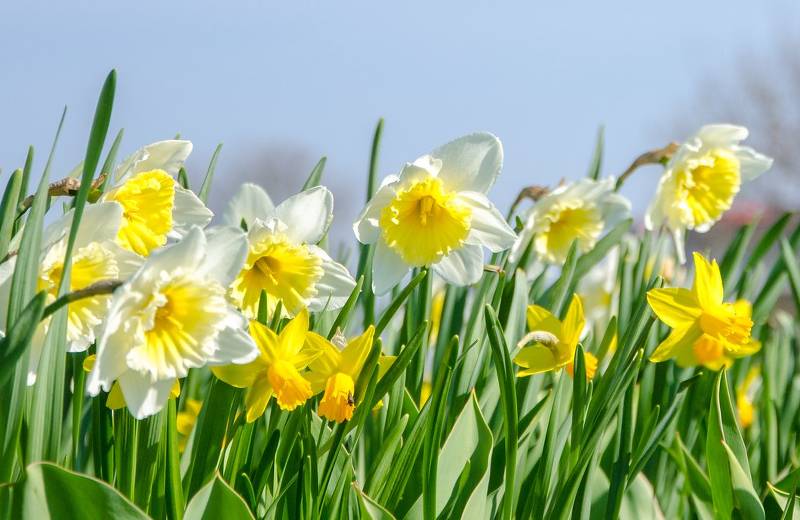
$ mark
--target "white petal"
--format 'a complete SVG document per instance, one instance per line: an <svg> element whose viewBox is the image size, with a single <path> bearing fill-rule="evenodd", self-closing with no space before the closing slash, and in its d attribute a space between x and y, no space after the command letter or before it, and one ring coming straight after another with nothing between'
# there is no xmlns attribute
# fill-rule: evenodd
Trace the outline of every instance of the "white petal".
<svg viewBox="0 0 800 520"><path fill-rule="evenodd" d="M174 379L161 380L154 383L150 381L149 377L132 370L128 370L121 375L118 380L128 409L135 418L140 420L158 413L168 401L171 390L175 383Z"/></svg>
<svg viewBox="0 0 800 520"><path fill-rule="evenodd" d="M333 310L341 308L346 302L357 284L345 266L332 260L326 252L317 246L310 246L311 251L322 259L323 276L316 284L317 295L310 301L309 310L317 312L324 309Z"/></svg>
<svg viewBox="0 0 800 520"><path fill-rule="evenodd" d="M401 257L388 247L382 239L376 243L373 261L372 285L373 291L376 295L380 295L384 294L390 290L402 280L409 270L409 265L404 262Z"/></svg>
<svg viewBox="0 0 800 520"><path fill-rule="evenodd" d="M230 226L216 226L205 231L207 245L205 259L199 268L199 272L217 281L224 287L229 286L240 272L243 266L248 253L247 237L241 228Z"/></svg>
<svg viewBox="0 0 800 520"><path fill-rule="evenodd" d="M207 362L210 365L241 364L249 363L257 357L259 353L258 349L250 335L243 329L236 327L229 327L221 330L217 339L218 347L216 351L208 357Z"/></svg>
<svg viewBox="0 0 800 520"><path fill-rule="evenodd" d="M503 158L503 151L501 143L497 137L488 133L477 133L462 137L444 145L433 151L430 155L442 161L441 169L438 175L444 182L448 190L461 191L474 191L485 193L491 188L501 170Z"/></svg>
<svg viewBox="0 0 800 520"><path fill-rule="evenodd" d="M292 196L277 206L275 212L278 218L288 226L287 233L289 237L299 243L315 244L321 240L331 223L333 208L333 197L331 192L323 186L318 186Z"/></svg>
<svg viewBox="0 0 800 520"><path fill-rule="evenodd" d="M96 204L90 204L85 207L80 223L75 245L76 250L93 241L114 240L117 235L122 222L123 207L116 202L103 202ZM71 209L50 225L44 231L42 244L44 249L69 236L75 209Z"/></svg>
<svg viewBox="0 0 800 520"><path fill-rule="evenodd" d="M516 263L520 260L524 252L534 235L533 229L534 223L534 213L530 212L525 224L517 239L513 245L509 257L509 262Z"/></svg>
<svg viewBox="0 0 800 520"><path fill-rule="evenodd" d="M475 192L460 192L458 197L472 209L470 229L466 242L469 244L486 246L491 252L500 252L512 247L516 239L516 235L497 208L481 193Z"/></svg>
<svg viewBox="0 0 800 520"><path fill-rule="evenodd" d="M185 235L192 226L204 227L211 221L213 214L192 191L186 189L175 183L175 195L172 215L173 219L173 228L169 234L170 238L179 238Z"/></svg>
<svg viewBox="0 0 800 520"><path fill-rule="evenodd" d="M250 183L243 183L235 195L231 198L223 215L222 219L224 224L239 227L241 226L243 220L249 228L256 219L264 220L273 215L275 208L273 203L266 191L256 184Z"/></svg>
<svg viewBox="0 0 800 520"><path fill-rule="evenodd" d="M760 153L749 147L738 147L736 154L740 162L740 166L741 176L743 181L749 181L754 179L769 169L770 169L773 163L773 159Z"/></svg>
<svg viewBox="0 0 800 520"><path fill-rule="evenodd" d="M109 391L113 382L124 372L128 369L126 358L136 340L136 331L132 328L136 325L131 323L125 310L130 305L135 303L139 296L131 291L127 286L121 286L113 295L112 302L97 344L97 356L95 364L87 379L87 392L91 395L97 395L101 389Z"/></svg>
<svg viewBox="0 0 800 520"><path fill-rule="evenodd" d="M748 138L748 129L742 126L726 124L712 124L703 126L694 137L702 141L703 146L707 148L724 147L728 147Z"/></svg>
<svg viewBox="0 0 800 520"><path fill-rule="evenodd" d="M478 282L482 275L484 263L484 259L483 252L480 246L466 245L461 248L451 253L445 257L438 263L433 265L434 271L441 276L444 280L457 286L467 286Z"/></svg>
<svg viewBox="0 0 800 520"><path fill-rule="evenodd" d="M113 241L106 241L101 244L104 248L112 253L116 261L119 272L118 279L125 281L129 279L142 265L144 259L135 253L123 248Z"/></svg>
<svg viewBox="0 0 800 520"><path fill-rule="evenodd" d="M356 237L361 243L368 244L374 243L378 239L380 231L379 222L382 210L392 201L396 193L395 186L398 181L398 176L390 176L385 179L383 184L367 204L353 225L353 229Z"/></svg>
<svg viewBox="0 0 800 520"><path fill-rule="evenodd" d="M432 158L429 154L419 158L413 163L406 163L399 176L398 189L406 187L418 181L432 176L436 176L441 168L442 160Z"/></svg>
<svg viewBox="0 0 800 520"><path fill-rule="evenodd" d="M199 267L204 260L206 249L206 240L203 231L198 227L192 227L184 238L177 242L157 250L150 255L134 278L133 283L142 278L148 278L155 279L162 271L171 272L181 268L191 271Z"/></svg>
<svg viewBox="0 0 800 520"><path fill-rule="evenodd" d="M185 140L165 140L148 145L132 154L121 163L115 174L115 182L119 183L129 176L138 173L158 169L163 170L175 177L192 150L192 142Z"/></svg>

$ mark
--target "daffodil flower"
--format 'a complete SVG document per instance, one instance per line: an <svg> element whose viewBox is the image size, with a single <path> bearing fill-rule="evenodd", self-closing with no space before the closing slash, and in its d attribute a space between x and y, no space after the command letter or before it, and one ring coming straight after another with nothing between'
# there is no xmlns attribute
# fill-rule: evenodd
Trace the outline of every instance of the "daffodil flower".
<svg viewBox="0 0 800 520"><path fill-rule="evenodd" d="M196 399L188 398L185 403L185 407L183 411L177 413L176 420L176 428L178 435L178 448L181 453L185 451L189 439L197 421L202 406L202 402Z"/></svg>
<svg viewBox="0 0 800 520"><path fill-rule="evenodd" d="M512 249L511 260L517 262L531 241L534 254L543 261L554 264L563 264L572 243L577 240L579 252L585 252L593 248L605 230L615 225L630 214L630 201L615 192L615 178L610 177L600 180L584 179L574 182L563 184L543 196L528 210L524 227Z"/></svg>
<svg viewBox="0 0 800 520"><path fill-rule="evenodd" d="M694 230L701 233L708 231L730 207L743 182L752 180L770 168L774 160L738 143L747 138L749 130L740 126L718 124L703 126L696 135L681 145L669 161L659 183L656 194L647 211L645 218L646 228L652 230L664 224L672 232L680 262L685 262L684 243L686 230Z"/></svg>
<svg viewBox="0 0 800 520"><path fill-rule="evenodd" d="M267 293L268 312L272 312L279 299L290 317L305 307L311 311L334 310L343 306L355 286L355 281L346 268L333 260L324 250L316 245L326 233L332 219L333 197L328 188L316 187L294 195L275 207L262 189L252 184L244 184L232 200L223 218L227 224L238 226L244 223L248 230L249 252L243 268L231 286L231 297L249 318L256 318L260 296L263 290Z"/></svg>
<svg viewBox="0 0 800 520"><path fill-rule="evenodd" d="M247 252L246 238L239 228L221 227L204 231L195 226L177 243L152 253L131 279L115 291L103 331L97 343L97 363L86 381L90 395L97 395L101 390L110 391L113 382L118 380L128 408L135 417L140 419L157 413L165 404L175 379L185 377L190 368L252 361L258 352L252 340L245 330L246 321L226 299L226 288L240 270Z"/></svg>
<svg viewBox="0 0 800 520"><path fill-rule="evenodd" d="M362 244L376 244L373 265L373 289L376 294L384 294L401 281L410 268L431 266L445 281L461 286L473 284L481 278L484 262L483 246L495 253L512 247L516 236L503 217L486 196L500 172L503 154L500 141L492 134L478 133L457 139L406 165L398 176L387 176L354 224L355 235Z"/></svg>
<svg viewBox="0 0 800 520"><path fill-rule="evenodd" d="M533 339L534 344L530 346L524 346L515 357L513 361L523 369L518 372L518 377L526 376L555 370L565 367L573 362L577 345L584 328L585 322L582 304L580 299L577 295L573 295L564 320L560 320L549 311L537 305L529 305L527 311L527 319L528 327L532 332L520 343L524 344Z"/></svg>
<svg viewBox="0 0 800 520"><path fill-rule="evenodd" d="M141 264L141 258L119 246L115 241L122 220L122 207L115 203L104 203L86 206L72 251L72 263L68 292L79 290L103 280L129 278ZM52 303L57 297L63 273L68 237L75 211L71 210L44 230L42 254L39 261L38 290L45 291L47 303ZM97 295L68 304L67 349L71 352L85 351L94 341L109 310L111 295ZM30 348L28 376L28 385L35 382L36 372L50 321L49 317L37 327ZM6 295L10 289L12 275L18 258L14 255L0 265L0 294ZM0 325L5 329L5 312L0 314Z"/></svg>
<svg viewBox="0 0 800 520"><path fill-rule="evenodd" d="M115 381L107 395L106 402L106 407L112 410L122 409L126 407L125 399L121 389L119 383ZM85 358L82 365L84 371L90 373L94 367L96 362L96 355L92 354ZM176 379L170 391L169 399L170 398L174 399L180 396L181 389L179 380Z"/></svg>
<svg viewBox="0 0 800 520"><path fill-rule="evenodd" d="M355 396L355 387L373 343L374 327L370 326L364 333L348 342L343 338L335 345L319 335L309 334L310 344L319 351L320 355L309 364L308 379L314 394L324 391L323 397L319 404L318 413L321 417L340 423L351 419L359 396Z"/></svg>
<svg viewBox="0 0 800 520"><path fill-rule="evenodd" d="M116 170L111 187L100 200L118 202L123 208L123 222L118 234L118 241L123 247L145 257L155 249L166 244L168 238L179 239L188 233L192 226L205 227L214 215L194 193L180 186L174 179L192 149L192 142L183 140L169 140L151 144L139 150L126 159Z"/></svg>
<svg viewBox="0 0 800 520"><path fill-rule="evenodd" d="M593 354L589 352L584 352L584 363L585 373L588 380L592 380L596 374L599 362L598 358ZM574 377L574 362L570 362L570 363L566 365L566 370L570 377Z"/></svg>
<svg viewBox="0 0 800 520"><path fill-rule="evenodd" d="M212 366L212 371L219 379L232 386L247 389L245 394L246 420L251 423L262 416L270 399L274 395L281 409L290 411L302 404L313 395L310 383L301 372L321 353L316 349L310 347L307 340L309 323L308 313L304 308L278 334L255 320L250 322L250 332L258 348L258 355L251 363L240 365Z"/></svg>
<svg viewBox="0 0 800 520"><path fill-rule="evenodd" d="M737 414L740 426L743 428L749 428L754 421L756 413L754 405L755 394L758 392L761 382L761 374L760 367L757 365L750 368L741 384L736 391L736 396Z"/></svg>
<svg viewBox="0 0 800 520"><path fill-rule="evenodd" d="M731 365L733 358L751 355L760 349L760 343L751 337L751 304L745 300L728 303L723 303L724 289L719 268L715 260L711 262L698 253L694 253L695 279L692 289L678 288L651 289L647 294L648 303L658 318L672 329L671 333L656 349L650 357L651 362L659 362L674 358L681 367L701 365L714 370Z"/></svg>

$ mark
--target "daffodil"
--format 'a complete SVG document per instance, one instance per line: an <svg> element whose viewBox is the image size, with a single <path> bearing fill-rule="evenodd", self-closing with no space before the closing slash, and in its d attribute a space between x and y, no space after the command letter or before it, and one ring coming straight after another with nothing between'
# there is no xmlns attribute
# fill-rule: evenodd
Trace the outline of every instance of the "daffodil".
<svg viewBox="0 0 800 520"><path fill-rule="evenodd" d="M599 361L595 355L589 352L584 352L584 364L586 376L588 380L593 379L596 373L598 367ZM566 365L566 370L570 377L574 377L574 362L570 362L570 363Z"/></svg>
<svg viewBox="0 0 800 520"><path fill-rule="evenodd" d="M166 244L168 238L178 239L185 235L193 226L205 227L214 215L193 192L180 186L175 177L193 148L191 142L182 140L169 140L151 144L139 150L126 159L115 172L111 187L100 200L118 202L123 208L123 221L116 239L123 247L145 257L155 249Z"/></svg>
<svg viewBox="0 0 800 520"><path fill-rule="evenodd" d="M528 210L524 227L512 250L511 261L518 260L531 241L534 254L540 259L548 263L559 264L563 263L572 243L577 240L579 252L585 252L593 248L605 230L627 217L630 212L630 201L615 192L615 179L609 177L601 180L584 179L574 182L563 184L543 196Z"/></svg>
<svg viewBox="0 0 800 520"><path fill-rule="evenodd" d="M185 407L183 411L177 413L176 422L176 428L178 435L178 444L179 452L184 452L188 441L194 428L202 406L202 402L196 399L188 398L185 403Z"/></svg>
<svg viewBox="0 0 800 520"><path fill-rule="evenodd" d="M185 377L190 368L252 361L258 352L252 340L245 330L246 321L226 299L226 288L240 270L247 252L246 238L239 228L221 227L205 231L195 226L177 243L152 253L131 279L115 291L104 327L97 344L97 363L86 381L90 395L96 395L102 390L109 391L114 381L118 381L129 410L137 418L144 418L158 412L167 400L175 379Z"/></svg>
<svg viewBox="0 0 800 520"><path fill-rule="evenodd" d="M736 398L737 412L739 423L742 428L749 428L754 421L756 412L753 401L760 386L760 367L756 365L750 368L741 384L736 391Z"/></svg>
<svg viewBox="0 0 800 520"><path fill-rule="evenodd" d="M556 370L567 366L573 362L577 346L585 324L583 308L581 300L577 295L573 295L564 320L560 320L549 311L538 305L529 305L527 311L527 324L531 332L520 342L523 346L533 341L532 346L524 346L513 359L515 363L523 368L516 374L521 377L544 372Z"/></svg>
<svg viewBox="0 0 800 520"><path fill-rule="evenodd" d="M770 168L774 160L738 143L747 138L749 130L740 126L717 124L702 127L696 135L681 145L669 161L659 183L656 194L647 211L645 218L645 226L651 230L664 225L672 232L680 262L685 262L684 243L686 229L704 233L730 208L743 182L752 180Z"/></svg>
<svg viewBox="0 0 800 520"><path fill-rule="evenodd" d="M376 294L384 294L397 284L412 267L432 267L444 280L459 286L474 284L481 277L484 261L483 246L495 253L508 249L515 241L515 234L486 195L500 172L503 154L500 141L492 134L478 133L457 139L406 165L398 176L387 176L354 224L355 235L363 244L376 244L373 262L373 289Z"/></svg>
<svg viewBox="0 0 800 520"><path fill-rule="evenodd" d="M715 260L711 262L698 253L694 253L695 279L692 289L670 288L652 289L647 294L648 303L658 318L672 329L671 333L656 349L650 357L651 362L659 362L674 358L681 367L702 365L713 370L717 370L732 363L733 358L745 356L755 353L760 349L760 343L751 337L752 320L750 303L745 300L728 303L723 302L724 290L719 268Z"/></svg>
<svg viewBox="0 0 800 520"><path fill-rule="evenodd" d="M244 224L248 229L249 252L244 265L231 287L231 297L249 318L256 318L261 291L266 291L269 313L273 311L279 300L288 315L292 316L304 308L314 311L338 309L343 306L355 286L355 281L346 268L333 260L324 250L316 245L326 233L332 219L333 197L328 188L316 187L293 196L274 207L264 191L252 184L244 184L233 199L225 214L225 223L237 226Z"/></svg>
<svg viewBox="0 0 800 520"><path fill-rule="evenodd" d="M250 321L250 332L258 348L258 355L251 363L240 365L212 366L212 372L220 379L231 386L248 389L245 394L246 420L251 423L262 416L270 399L274 395L280 408L291 411L303 403L313 395L311 385L302 372L320 353L317 349L310 347L307 340L309 323L308 313L304 308L277 334L269 328L256 321Z"/></svg>
<svg viewBox="0 0 800 520"><path fill-rule="evenodd" d="M115 381L110 390L106 399L106 407L113 410L121 409L126 407L125 399L121 389L119 383ZM92 354L85 358L82 365L85 372L90 373L95 365L96 361L96 355ZM180 396L181 389L179 380L176 379L170 391L169 398L176 398Z"/></svg>
<svg viewBox="0 0 800 520"><path fill-rule="evenodd" d="M73 292L103 280L115 279L126 279L134 273L141 263L141 258L119 246L115 241L122 220L122 209L117 203L104 203L86 206L72 251L72 265L67 292ZM62 280L67 243L74 212L70 210L44 231L42 252L39 262L38 290L45 291L47 303L52 303L57 297ZM67 331L67 349L71 352L85 351L94 341L109 308L111 299L110 295L97 295L68 304ZM28 383L33 385L39 360L50 321L48 318L38 326L30 347ZM12 256L0 266L0 294L6 294L10 288L11 279L18 257ZM0 313L3 329L5 325L5 313Z"/></svg>
<svg viewBox="0 0 800 520"><path fill-rule="evenodd" d="M337 345L316 334L309 334L309 341L321 354L309 364L308 378L313 394L325 391L319 404L318 413L321 417L340 423L351 419L359 396L355 396L355 385L362 370L373 343L374 327L370 326L364 333L348 342L343 338L333 338Z"/></svg>

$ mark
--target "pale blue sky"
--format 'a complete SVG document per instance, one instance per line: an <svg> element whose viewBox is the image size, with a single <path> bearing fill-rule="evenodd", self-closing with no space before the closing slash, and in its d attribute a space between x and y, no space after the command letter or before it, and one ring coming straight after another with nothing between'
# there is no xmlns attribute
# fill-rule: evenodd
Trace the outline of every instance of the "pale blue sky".
<svg viewBox="0 0 800 520"><path fill-rule="evenodd" d="M217 142L225 142L216 182L232 184L237 179L236 158L258 147L286 143L329 158L329 174L341 178L332 185L340 191L355 186L360 195L371 133L378 116L387 119L380 169L384 175L447 140L479 129L496 133L505 144L505 169L492 196L504 210L522 185L551 183L584 175L599 123L606 125L605 173L619 174L638 153L666 142L675 128L675 114L684 111L704 75L724 75L741 51L766 48L776 27L797 27L799 10L791 0L769 2L735 0L650 2L490 2L486 1L408 2L232 2L142 0L135 2L68 2L6 1L0 4L0 166L6 174L22 163L27 144L35 144L40 172L62 106L69 105L67 125L59 149L54 178L62 175L82 157L97 94L108 69L117 68L119 77L112 129L126 128L123 153L179 132L196 144L189 166L196 176L203 170ZM654 179L644 174L626 188L640 214L654 187ZM338 208L339 218L351 220L359 207Z"/></svg>

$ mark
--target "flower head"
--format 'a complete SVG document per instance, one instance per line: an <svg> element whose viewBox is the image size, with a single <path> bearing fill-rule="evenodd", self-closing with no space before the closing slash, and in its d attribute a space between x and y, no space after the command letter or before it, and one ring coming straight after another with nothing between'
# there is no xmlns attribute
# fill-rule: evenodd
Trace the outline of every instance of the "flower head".
<svg viewBox="0 0 800 520"><path fill-rule="evenodd" d="M308 375L312 390L315 394L324 390L324 394L319 406L318 412L320 416L332 421L341 422L351 419L359 396L355 396L355 386L373 343L374 327L370 326L364 333L348 342L344 346L345 340L341 338L341 344L336 346L324 338L318 335L310 335L309 338L313 346L321 353L309 366L310 371Z"/></svg>
<svg viewBox="0 0 800 520"><path fill-rule="evenodd" d="M520 257L531 240L533 251L537 257L546 262L559 264L564 262L571 245L577 239L579 251L585 252L593 248L605 229L614 225L630 214L630 201L615 192L615 179L609 177L601 180L584 179L574 182L561 185L538 200L528 211L525 226L514 246L511 257L514 262Z"/></svg>
<svg viewBox="0 0 800 520"><path fill-rule="evenodd" d="M123 247L140 255L145 256L155 249L166 244L168 238L181 238L195 225L203 227L209 223L213 214L194 193L180 186L174 178L192 150L192 145L190 141L171 140L154 143L139 150L126 159L116 171L112 188L104 194L101 200L118 202L123 208L123 219L117 239Z"/></svg>
<svg viewBox="0 0 800 520"><path fill-rule="evenodd" d="M653 229L663 224L672 231L680 261L685 262L684 239L686 229L705 233L730 208L742 182L752 180L771 167L773 160L739 143L748 137L748 132L745 127L719 124L703 126L694 137L683 143L669 161L662 176L655 196L646 213L645 224L648 229Z"/></svg>
<svg viewBox="0 0 800 520"><path fill-rule="evenodd" d="M494 252L506 250L513 244L516 235L486 196L499 173L502 163L502 146L496 137L483 133L466 136L449 143L405 166L399 175L387 177L354 224L354 231L359 241L366 244L376 244L373 266L373 289L377 295L385 293L400 281L410 268L431 266L445 281L461 286L477 282L483 270L483 246Z"/></svg>
<svg viewBox="0 0 800 520"><path fill-rule="evenodd" d="M250 362L257 354L256 346L244 330L245 320L225 299L225 289L240 269L246 254L246 239L240 229L225 227L211 229L205 233L196 226L181 241L153 253L131 279L115 291L104 329L97 343L97 362L89 377L87 386L90 395L97 395L101 389L109 391L114 381L119 381L128 408L135 417L142 418L158 412L166 401L175 379L185 377L189 369L209 365Z"/></svg>
<svg viewBox="0 0 800 520"><path fill-rule="evenodd" d="M338 309L343 306L355 286L355 281L344 266L332 260L324 250L315 245L325 234L332 220L333 198L331 192L323 187L316 187L293 196L274 208L264 190L252 184L243 184L225 214L225 222L238 226L243 223L248 229L249 250L245 263L231 287L231 297L248 317L255 319L262 290L267 294L268 311L272 312L279 299L290 317L306 307L313 311Z"/></svg>
<svg viewBox="0 0 800 520"><path fill-rule="evenodd" d="M751 304L745 300L728 303L723 302L724 290L719 268L715 260L711 262L698 253L694 253L695 279L692 289L678 288L651 289L647 294L648 303L658 318L672 329L671 333L656 349L650 357L652 363L674 358L680 366L702 365L713 370L730 365L734 358L752 354L760 350L760 343L751 337Z"/></svg>
<svg viewBox="0 0 800 520"><path fill-rule="evenodd" d="M307 339L310 334L308 313L304 308L278 334L255 320L250 322L250 333L258 348L258 355L251 363L240 365L212 366L213 373L224 382L233 386L247 389L245 396L246 418L247 422L253 422L263 414L270 399L274 395L279 406L285 410L293 410L313 395L311 385L302 372L320 353L315 348L310 348Z"/></svg>
<svg viewBox="0 0 800 520"><path fill-rule="evenodd" d="M518 374L520 377L559 369L567 366L573 362L577 345L584 328L585 322L582 303L578 295L573 295L564 320L560 320L549 311L537 305L529 305L527 311L528 328L532 331L521 341L523 345L533 340L533 345L523 347L512 361L523 368ZM587 375L589 365L587 361Z"/></svg>

